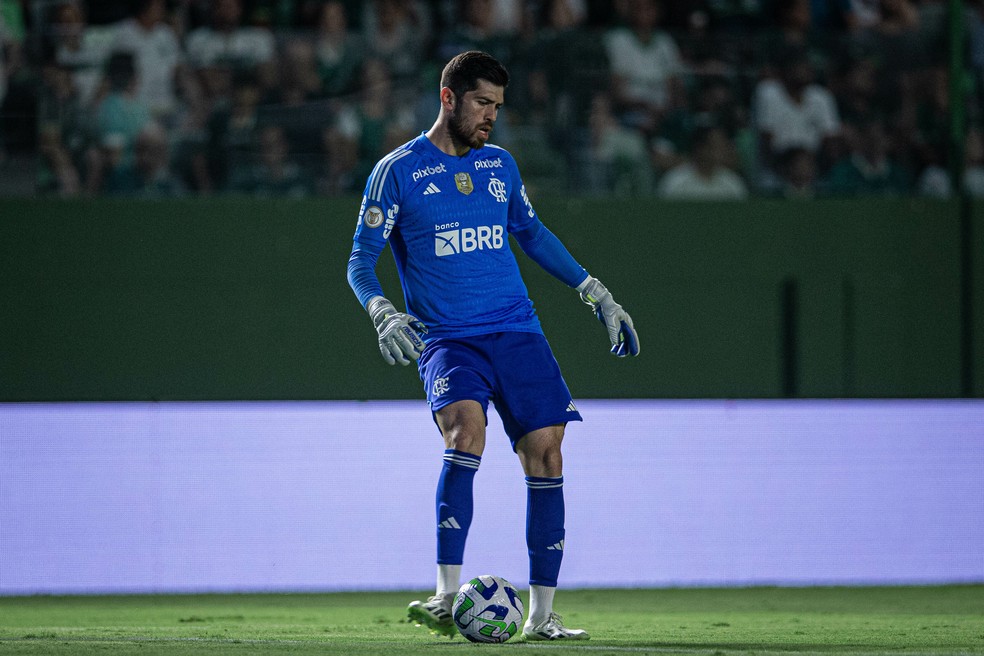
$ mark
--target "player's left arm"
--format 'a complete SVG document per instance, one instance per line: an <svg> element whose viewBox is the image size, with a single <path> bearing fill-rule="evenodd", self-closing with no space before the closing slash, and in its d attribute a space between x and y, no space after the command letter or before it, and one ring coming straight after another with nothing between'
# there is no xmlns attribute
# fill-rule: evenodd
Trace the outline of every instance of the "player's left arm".
<svg viewBox="0 0 984 656"><path fill-rule="evenodd" d="M510 202L510 231L524 252L547 272L578 291L583 301L592 307L597 317L606 328L611 342L611 353L619 357L630 355L637 356L640 351L639 339L630 316L614 299L605 286L592 276L580 265L563 244L540 220L532 206L517 174L514 188L519 187L519 197Z"/></svg>

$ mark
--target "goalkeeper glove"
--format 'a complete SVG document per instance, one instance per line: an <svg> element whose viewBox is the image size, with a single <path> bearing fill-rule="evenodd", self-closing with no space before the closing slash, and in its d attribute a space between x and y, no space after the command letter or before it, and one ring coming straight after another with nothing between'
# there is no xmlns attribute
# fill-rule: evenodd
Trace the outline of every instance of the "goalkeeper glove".
<svg viewBox="0 0 984 656"><path fill-rule="evenodd" d="M398 312L389 300L381 296L374 296L367 305L367 309L377 330L379 347L383 358L389 365L394 365L398 362L404 366L409 365L411 360L417 360L425 347L422 335L427 333L427 327L416 318L408 314Z"/></svg>
<svg viewBox="0 0 984 656"><path fill-rule="evenodd" d="M582 300L591 307L602 324L606 326L612 346L610 352L619 357L623 357L627 355L637 356L640 351L639 339L630 316L621 306L613 300L612 296L605 286L596 279L590 276L576 288Z"/></svg>

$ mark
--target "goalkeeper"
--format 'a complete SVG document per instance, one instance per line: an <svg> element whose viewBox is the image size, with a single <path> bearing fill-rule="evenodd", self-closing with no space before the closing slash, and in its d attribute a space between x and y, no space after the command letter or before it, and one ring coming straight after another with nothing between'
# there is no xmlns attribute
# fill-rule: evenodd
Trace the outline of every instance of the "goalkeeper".
<svg viewBox="0 0 984 656"><path fill-rule="evenodd" d="M588 274L537 217L509 152L488 143L508 82L508 73L496 59L475 50L454 57L442 72L439 115L431 129L382 158L368 177L348 266L348 281L376 327L380 352L387 363L406 365L416 359L432 415L445 441L444 462L437 486L436 513L437 551L437 590L428 600L412 602L407 610L412 621L449 636L456 632L451 615L452 599L459 586L465 543L473 512L473 481L485 447L488 404L493 402L526 475L528 498L526 533L530 564L530 609L522 632L530 640L588 639L587 631L565 627L552 606L564 549L564 504L561 444L567 422L582 420L543 333L507 238L512 235L525 253L552 275L578 291L607 329L612 353L620 357L639 354L639 340L629 316L600 282ZM377 259L389 242L401 280L406 313L399 311L383 292L375 271Z"/></svg>

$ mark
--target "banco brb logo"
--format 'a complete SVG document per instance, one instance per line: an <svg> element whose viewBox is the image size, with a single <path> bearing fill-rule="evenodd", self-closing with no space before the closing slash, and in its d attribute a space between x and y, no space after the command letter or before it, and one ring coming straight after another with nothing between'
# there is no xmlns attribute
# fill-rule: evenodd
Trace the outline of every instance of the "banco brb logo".
<svg viewBox="0 0 984 656"><path fill-rule="evenodd" d="M435 254L440 257L486 249L502 249L504 242L504 231L503 226L499 225L457 229L458 222L435 227L440 228L456 227L454 229L435 232Z"/></svg>

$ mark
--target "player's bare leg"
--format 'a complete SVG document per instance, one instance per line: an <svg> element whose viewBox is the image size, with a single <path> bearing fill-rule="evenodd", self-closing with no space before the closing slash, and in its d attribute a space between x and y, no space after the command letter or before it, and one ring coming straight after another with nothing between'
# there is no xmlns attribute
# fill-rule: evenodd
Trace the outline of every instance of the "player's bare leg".
<svg viewBox="0 0 984 656"><path fill-rule="evenodd" d="M446 448L481 456L484 452L486 436L486 417L481 405L477 402L472 400L462 400L450 404L442 408L435 413L436 420L444 438Z"/></svg>
<svg viewBox="0 0 984 656"><path fill-rule="evenodd" d="M445 442L444 465L437 489L438 555L436 594L425 601L413 601L408 607L409 620L420 626L425 626L435 633L452 637L457 633L451 614L452 602L460 584L461 565L465 539L471 522L472 508L472 480L478 468L485 445L486 418L481 405L475 401L463 400L448 405L436 412L435 417Z"/></svg>
<svg viewBox="0 0 984 656"><path fill-rule="evenodd" d="M584 640L590 637L585 630L565 628L559 615L553 612L553 602L564 546L563 460L561 449L565 426L561 424L536 430L522 437L517 443L517 454L525 472L528 487L527 538L530 554L530 603L529 614L522 631L527 640Z"/></svg>

